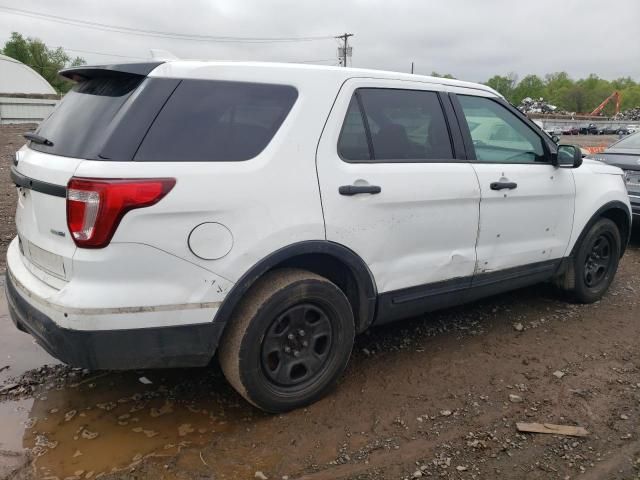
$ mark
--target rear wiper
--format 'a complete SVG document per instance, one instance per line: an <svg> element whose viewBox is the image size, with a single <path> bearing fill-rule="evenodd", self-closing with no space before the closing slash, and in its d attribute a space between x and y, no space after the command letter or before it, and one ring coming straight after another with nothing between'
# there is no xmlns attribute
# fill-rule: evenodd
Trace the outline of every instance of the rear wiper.
<svg viewBox="0 0 640 480"><path fill-rule="evenodd" d="M30 141L48 146L52 146L55 144L48 139L35 133L31 132L27 132L23 134L23 137Z"/></svg>

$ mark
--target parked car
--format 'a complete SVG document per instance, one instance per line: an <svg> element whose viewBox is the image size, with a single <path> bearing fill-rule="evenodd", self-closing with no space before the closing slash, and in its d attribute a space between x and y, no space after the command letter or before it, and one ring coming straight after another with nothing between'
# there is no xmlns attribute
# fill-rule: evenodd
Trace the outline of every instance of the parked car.
<svg viewBox="0 0 640 480"><path fill-rule="evenodd" d="M545 129L545 131L551 136L559 136L563 134L563 130L562 127L558 126L551 126Z"/></svg>
<svg viewBox="0 0 640 480"><path fill-rule="evenodd" d="M71 68L61 74L78 82L18 152L10 173L18 188L17 236L8 247L6 290L11 319L54 356L68 364L93 369L207 366L216 354L227 380L251 403L269 412L282 412L308 404L322 397L346 368L356 334L378 325L543 281L553 281L581 302L595 302L607 292L630 236L631 212L620 168L582 158L578 147L557 144L495 91L481 84L396 73L290 64L174 61Z"/></svg>
<svg viewBox="0 0 640 480"><path fill-rule="evenodd" d="M599 134L608 135L616 135L619 127L615 125L604 125L599 128L598 132Z"/></svg>
<svg viewBox="0 0 640 480"><path fill-rule="evenodd" d="M616 132L617 135L627 135L631 133L634 133L628 127L623 125L618 128Z"/></svg>
<svg viewBox="0 0 640 480"><path fill-rule="evenodd" d="M581 125L579 128L579 133L582 134L598 134L598 128L595 124L591 123L589 124Z"/></svg>
<svg viewBox="0 0 640 480"><path fill-rule="evenodd" d="M578 135L579 133L579 128L576 126L572 125L562 126L562 135Z"/></svg>
<svg viewBox="0 0 640 480"><path fill-rule="evenodd" d="M634 221L640 221L640 131L626 137L616 142L600 153L592 155L588 157L619 167L624 171L625 177L625 182L629 197L633 215Z"/></svg>

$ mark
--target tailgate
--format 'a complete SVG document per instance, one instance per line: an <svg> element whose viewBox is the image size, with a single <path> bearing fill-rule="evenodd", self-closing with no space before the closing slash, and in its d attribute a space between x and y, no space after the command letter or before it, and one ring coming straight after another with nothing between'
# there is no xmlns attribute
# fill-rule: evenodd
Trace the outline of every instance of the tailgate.
<svg viewBox="0 0 640 480"><path fill-rule="evenodd" d="M61 280L69 280L71 271L71 261L76 247L68 231L66 219L66 185L82 160L51 155L39 152L24 147L16 154L17 164L12 167L11 177L18 187L18 203L16 213L16 225L22 253L27 261L27 266L38 269ZM46 281L46 277L39 276Z"/></svg>

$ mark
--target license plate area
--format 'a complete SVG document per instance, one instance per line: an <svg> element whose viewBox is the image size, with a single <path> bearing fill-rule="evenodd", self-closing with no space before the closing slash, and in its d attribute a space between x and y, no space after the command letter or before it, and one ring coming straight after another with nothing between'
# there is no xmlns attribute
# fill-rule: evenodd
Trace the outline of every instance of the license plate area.
<svg viewBox="0 0 640 480"><path fill-rule="evenodd" d="M21 252L28 261L39 268L52 275L61 279L65 280L65 273L64 260L62 256L53 253L39 247L21 236L19 238Z"/></svg>

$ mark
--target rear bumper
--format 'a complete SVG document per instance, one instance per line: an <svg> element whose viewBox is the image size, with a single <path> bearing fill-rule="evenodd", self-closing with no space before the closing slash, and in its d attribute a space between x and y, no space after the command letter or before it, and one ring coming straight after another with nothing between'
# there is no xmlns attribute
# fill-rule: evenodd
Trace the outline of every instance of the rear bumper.
<svg viewBox="0 0 640 480"><path fill-rule="evenodd" d="M41 346L51 355L69 365L92 369L119 369L185 367L208 365L215 352L222 330L222 325L215 323L133 329L88 331L71 330L58 326L52 319L21 296L16 287L10 273L6 276L5 289L10 316L18 328L32 335Z"/></svg>

